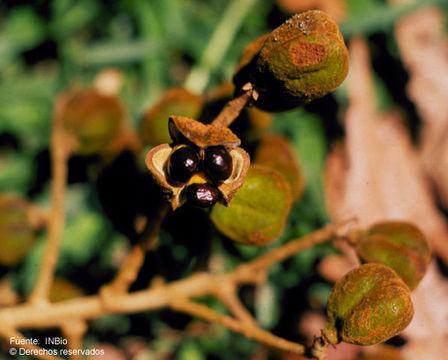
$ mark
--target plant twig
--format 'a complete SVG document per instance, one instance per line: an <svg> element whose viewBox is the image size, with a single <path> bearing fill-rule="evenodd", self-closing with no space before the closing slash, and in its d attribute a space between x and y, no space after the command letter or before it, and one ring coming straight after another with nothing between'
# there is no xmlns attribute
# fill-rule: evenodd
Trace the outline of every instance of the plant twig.
<svg viewBox="0 0 448 360"><path fill-rule="evenodd" d="M146 290L130 293L111 293L110 304L115 304L115 307L106 306L101 296L92 296L69 300L51 304L36 311L36 307L32 304L26 304L0 310L0 319L16 328L38 328L61 327L76 319L88 320L112 313L132 313L170 307L219 323L250 338L280 349L292 351L303 355L305 350L303 346L277 337L255 326L243 316L239 315L237 319L217 313L203 305L192 303L190 299L206 295L215 295L219 292L219 288L226 287L236 295L237 285L258 283L263 279L264 275L260 278L257 274L266 272L270 266L314 245L325 242L340 234L340 228L346 228L346 223L339 226L329 225L306 236L291 241L265 254L254 260L239 266L230 272L223 274L196 273L185 279L166 284L160 283ZM176 302L176 299L187 299L187 302Z"/></svg>
<svg viewBox="0 0 448 360"><path fill-rule="evenodd" d="M83 349L83 338L88 329L87 323L83 320L74 320L69 322L65 325L61 327L63 333L68 342L68 348L74 350L78 350ZM74 351L70 356L70 360L76 360L81 359L81 355L78 351Z"/></svg>
<svg viewBox="0 0 448 360"><path fill-rule="evenodd" d="M340 228L346 226L346 222L336 226L331 224L324 227L301 238L289 242L247 263L241 265L231 272L232 276L242 282L247 281L254 278L254 276L259 276L259 273L264 271L274 264L280 262L297 253L329 239L338 233Z"/></svg>
<svg viewBox="0 0 448 360"><path fill-rule="evenodd" d="M104 287L103 288L103 294L107 294L111 292L115 292L122 293L128 291L130 287L137 277L144 260L146 252L152 249L156 245L158 237L157 237L162 223L166 216L169 210L169 204L165 201L159 208L157 214L152 217L151 220L146 223L145 228L140 235L139 243L135 245L128 255L118 273L112 282Z"/></svg>
<svg viewBox="0 0 448 360"><path fill-rule="evenodd" d="M65 102L63 98L57 98L53 117L53 123L51 141L51 146L52 176L51 193L52 207L48 227L48 238L44 254L35 286L30 296L29 301L33 303L44 303L48 302L49 293L53 281L55 269L58 261L60 245L65 221L64 203L65 201L65 190L68 170L67 165L68 158L72 150L69 146L70 142L63 128L62 119L62 114L65 106Z"/></svg>
<svg viewBox="0 0 448 360"><path fill-rule="evenodd" d="M232 0L225 11L220 21L216 27L208 43L201 56L199 64L192 69L183 86L191 92L201 94L207 86L211 72L218 66L234 38L244 18L249 12L252 7L256 4L257 0Z"/></svg>
<svg viewBox="0 0 448 360"><path fill-rule="evenodd" d="M235 332L243 334L246 337L257 341L270 347L276 348L281 350L298 354L302 354L306 351L303 345L292 342L276 336L271 333L256 326L217 312L202 304L195 303L184 298L177 298L171 302L170 307L175 310L197 317L212 323L218 323L230 329Z"/></svg>
<svg viewBox="0 0 448 360"><path fill-rule="evenodd" d="M258 94L250 82L243 86L242 90L244 91L240 96L228 102L221 111L218 115L213 121L213 124L222 125L220 126L228 127L238 116L242 110L251 99L257 100Z"/></svg>
<svg viewBox="0 0 448 360"><path fill-rule="evenodd" d="M4 337L10 345L14 348L16 348L16 353L10 350L9 353L12 358L16 358L17 352L21 349L23 349L31 352L35 358L46 360L63 360L56 356L51 355L44 349L39 346L31 344L29 339L27 339L10 325L4 321L1 321L0 332L0 337Z"/></svg>
<svg viewBox="0 0 448 360"><path fill-rule="evenodd" d="M237 290L235 284L229 282L226 284L222 284L222 285L215 295L216 297L224 303L232 314L238 319L248 324L256 325L256 321L250 313L244 306L241 302L237 294Z"/></svg>

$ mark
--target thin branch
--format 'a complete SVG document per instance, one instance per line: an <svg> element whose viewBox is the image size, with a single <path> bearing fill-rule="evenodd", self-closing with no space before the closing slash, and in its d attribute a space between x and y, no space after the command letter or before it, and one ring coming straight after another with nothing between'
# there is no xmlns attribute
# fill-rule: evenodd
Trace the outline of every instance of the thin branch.
<svg viewBox="0 0 448 360"><path fill-rule="evenodd" d="M49 293L54 277L54 272L58 261L60 245L65 221L64 203L65 201L65 192L67 177L67 163L71 150L69 146L70 142L63 128L62 119L62 113L65 106L65 102L62 98L56 100L56 104L53 116L53 124L51 140L51 154L53 177L51 188L52 209L50 215L50 221L48 225L48 238L44 254L35 286L30 296L29 301L33 303L44 303L48 302Z"/></svg>
<svg viewBox="0 0 448 360"><path fill-rule="evenodd" d="M226 9L220 21L216 27L207 45L202 54L198 65L193 68L186 80L183 86L188 90L195 93L201 94L207 86L212 71L218 66L233 40L244 18L249 12L252 7L256 4L257 0L233 0Z"/></svg>
<svg viewBox="0 0 448 360"><path fill-rule="evenodd" d="M214 295L224 303L232 314L238 319L248 324L255 325L256 321L250 313L244 306L241 302L237 294L237 290L235 284L229 282L226 284L222 284L219 291Z"/></svg>
<svg viewBox="0 0 448 360"><path fill-rule="evenodd" d="M192 298L216 293L216 289L224 284L230 283L235 285L259 283L260 279L256 276L261 272L265 272L271 265L284 260L298 252L317 244L325 242L334 237L338 231L339 226L329 225L325 227L299 239L293 240L271 251L248 263L239 266L226 274L216 275L205 273L196 273L187 278L166 284L160 284L151 288L129 294L113 294L110 303L114 304L113 308L105 306L103 299L99 296L92 296L68 300L50 304L36 311L36 307L31 304L20 305L0 310L0 317L16 328L45 328L62 326L67 322L76 319L93 319L111 313L133 313L158 309L169 306L174 297Z"/></svg>
<svg viewBox="0 0 448 360"><path fill-rule="evenodd" d="M152 217L150 221L147 221L145 228L140 235L140 239L128 255L118 273L112 282L104 287L102 291L105 296L108 294L115 292L122 293L128 291L130 287L137 277L141 267L143 264L146 252L150 250L156 246L159 232L162 223L169 211L169 204L165 201L158 210L157 214Z"/></svg>
<svg viewBox="0 0 448 360"><path fill-rule="evenodd" d="M221 111L218 115L213 121L213 124L222 125L220 126L228 127L239 115L242 110L248 103L252 99L256 100L259 94L253 89L253 85L250 83L248 83L241 88L244 92L238 97L228 102Z"/></svg>
<svg viewBox="0 0 448 360"><path fill-rule="evenodd" d="M346 227L346 223L342 223L341 225L328 225L299 239L293 240L247 263L245 263L239 266L231 273L234 278L241 282L253 280L254 276L259 276L260 272L264 271L274 264L280 262L297 253L315 245L326 241L339 233L339 228Z"/></svg>
<svg viewBox="0 0 448 360"><path fill-rule="evenodd" d="M83 320L73 320L61 327L63 333L68 342L68 348L74 350L78 350L83 349L83 340L84 336L88 329L87 323ZM82 355L78 351L74 351L70 356L70 360L78 360L82 358Z"/></svg>
<svg viewBox="0 0 448 360"><path fill-rule="evenodd" d="M1 320L0 333L0 337L4 337L7 341L12 347L9 352L12 358L17 358L16 355L22 356L18 353L22 348L32 353L34 357L39 359L46 360L63 360L56 356L51 355L47 350L31 343L30 344L30 339L26 338L16 330L8 324ZM11 349L15 348L17 350L15 352Z"/></svg>
<svg viewBox="0 0 448 360"><path fill-rule="evenodd" d="M177 298L171 302L170 307L175 310L197 317L212 323L218 323L230 329L235 332L242 334L246 337L257 341L270 347L297 354L304 354L305 348L303 345L288 341L258 327L233 318L229 316L216 312L205 305L196 303L184 298Z"/></svg>

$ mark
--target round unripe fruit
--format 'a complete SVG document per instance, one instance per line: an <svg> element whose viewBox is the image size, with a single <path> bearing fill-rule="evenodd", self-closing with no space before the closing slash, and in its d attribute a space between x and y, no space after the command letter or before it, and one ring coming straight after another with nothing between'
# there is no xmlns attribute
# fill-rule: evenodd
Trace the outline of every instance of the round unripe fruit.
<svg viewBox="0 0 448 360"><path fill-rule="evenodd" d="M78 143L76 150L77 153L85 155L100 154L104 152L108 147L117 137L121 130L125 120L125 112L124 107L120 100L116 97L102 94L95 90L86 90L68 94L64 97L61 115L61 120L66 132L74 136Z"/></svg>
<svg viewBox="0 0 448 360"><path fill-rule="evenodd" d="M186 196L189 203L194 206L204 208L211 207L217 202L219 198L219 194L217 189L213 185L206 183L193 183L186 188Z"/></svg>
<svg viewBox="0 0 448 360"><path fill-rule="evenodd" d="M417 227L409 223L397 221L385 221L374 225L362 236L357 241L356 246L356 250L362 261L367 263L376 262L389 266L401 277L411 290L415 289L423 277L429 265L431 256L428 244L424 236Z"/></svg>
<svg viewBox="0 0 448 360"><path fill-rule="evenodd" d="M404 330L410 322L413 316L413 306L411 301L409 288L392 269L384 265L376 263L370 263L361 266L351 271L336 283L328 299L327 312L329 322L323 330L323 334L329 343L335 344L341 341L361 345L371 345L383 342L398 334Z"/></svg>
<svg viewBox="0 0 448 360"><path fill-rule="evenodd" d="M35 241L35 235L27 214L27 204L25 200L18 196L13 194L0 194L0 265L5 266L13 266L20 262L28 253Z"/></svg>
<svg viewBox="0 0 448 360"><path fill-rule="evenodd" d="M204 165L205 170L208 176L214 181L218 182L223 181L230 177L233 167L233 163L232 158L228 151L222 146L212 146L214 147L209 147L205 150Z"/></svg>
<svg viewBox="0 0 448 360"><path fill-rule="evenodd" d="M183 146L174 150L171 154L168 160L167 171L168 176L171 181L178 183L186 183L193 175L199 171L200 160L198 154L194 148L187 146Z"/></svg>

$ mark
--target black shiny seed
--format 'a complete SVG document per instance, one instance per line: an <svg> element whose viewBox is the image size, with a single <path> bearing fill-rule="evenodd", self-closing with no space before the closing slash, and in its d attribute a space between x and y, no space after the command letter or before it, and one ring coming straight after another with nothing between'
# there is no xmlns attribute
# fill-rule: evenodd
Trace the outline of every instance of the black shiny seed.
<svg viewBox="0 0 448 360"><path fill-rule="evenodd" d="M233 161L231 156L227 150L222 146L212 146L214 147L209 147L205 150L204 165L205 170L208 176L213 180L218 182L226 180L231 175L233 167Z"/></svg>
<svg viewBox="0 0 448 360"><path fill-rule="evenodd" d="M168 177L171 181L176 182L184 183L188 181L193 175L199 171L199 167L200 161L199 156L195 149L188 146L184 146L179 148L172 152L168 161L167 172Z"/></svg>
<svg viewBox="0 0 448 360"><path fill-rule="evenodd" d="M214 205L217 201L219 197L218 190L213 185L206 183L195 183L190 185L186 189L186 196L189 203L194 206L204 208L210 207Z"/></svg>

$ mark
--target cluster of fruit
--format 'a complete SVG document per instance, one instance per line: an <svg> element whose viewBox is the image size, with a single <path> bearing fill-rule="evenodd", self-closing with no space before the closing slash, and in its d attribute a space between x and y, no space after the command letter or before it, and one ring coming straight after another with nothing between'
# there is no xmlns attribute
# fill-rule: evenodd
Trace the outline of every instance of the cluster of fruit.
<svg viewBox="0 0 448 360"><path fill-rule="evenodd" d="M230 177L233 167L233 161L231 156L224 146L211 146L204 149L197 150L193 147L188 145L183 144L175 147L172 152L167 162L166 169L168 180L175 185L180 185L187 184L185 190L186 196L190 204L199 207L209 207L214 205L219 199L219 192L216 186Z"/></svg>
<svg viewBox="0 0 448 360"><path fill-rule="evenodd" d="M336 344L341 341L361 345L371 345L386 341L404 330L410 322L413 316L413 307L411 299L411 291L415 289L423 277L429 265L431 258L431 252L425 237L419 229L411 224L399 221L386 221L372 225L366 232L360 232L353 241L354 247L363 265L352 270L336 283L328 299L327 310L329 322L323 330L323 335L329 343Z"/></svg>

